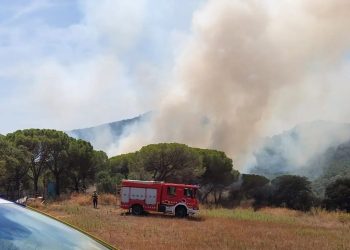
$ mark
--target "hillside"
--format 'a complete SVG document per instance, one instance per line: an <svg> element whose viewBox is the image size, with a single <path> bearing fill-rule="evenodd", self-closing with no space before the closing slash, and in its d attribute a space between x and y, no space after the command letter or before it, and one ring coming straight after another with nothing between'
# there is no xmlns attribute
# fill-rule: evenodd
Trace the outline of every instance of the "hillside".
<svg viewBox="0 0 350 250"><path fill-rule="evenodd" d="M254 152L256 160L256 164L250 168L250 172L263 175L272 178L282 174L293 174L306 176L311 179L315 179L323 175L325 168L329 166L331 160L335 157L334 152L338 146L350 140L350 124L321 121L315 121L298 125L292 129L269 138L265 138L258 150Z"/></svg>
<svg viewBox="0 0 350 250"><path fill-rule="evenodd" d="M316 121L298 125L289 130L271 137L263 139L261 145L254 153L257 163L249 168L248 172L265 176L272 179L280 175L287 174L300 175L305 176L314 181L313 185L316 193L322 196L326 185L340 176L350 176L350 135L350 124L324 121ZM94 147L107 152L113 145L117 145L122 136L129 133L128 129L149 118L151 112L129 119L104 124L94 127L72 130L67 133L73 137L86 140L92 143Z"/></svg>
<svg viewBox="0 0 350 250"><path fill-rule="evenodd" d="M249 169L251 173L267 176L271 179L279 175L288 174L307 176L313 183L313 189L316 194L320 196L324 196L325 187L336 179L341 177L350 176L350 124L345 124L321 121L299 125L290 130L283 133L264 140L261 147L255 153L256 161L256 165Z"/></svg>
<svg viewBox="0 0 350 250"><path fill-rule="evenodd" d="M148 119L151 114L150 112L143 114L136 117L131 118L104 124L92 127L70 130L72 131L66 131L69 135L73 137L78 139L82 139L90 142L96 149L103 150L107 152L110 147L114 145L119 144L118 143L122 136L128 133L128 129L133 126L137 126L142 120Z"/></svg>
<svg viewBox="0 0 350 250"><path fill-rule="evenodd" d="M334 150L330 150L331 157L328 162L328 165L324 167L323 174L316 179L313 183L313 189L318 195L323 196L325 189L325 187L339 178L348 177L350 178L350 141L347 142L340 145Z"/></svg>

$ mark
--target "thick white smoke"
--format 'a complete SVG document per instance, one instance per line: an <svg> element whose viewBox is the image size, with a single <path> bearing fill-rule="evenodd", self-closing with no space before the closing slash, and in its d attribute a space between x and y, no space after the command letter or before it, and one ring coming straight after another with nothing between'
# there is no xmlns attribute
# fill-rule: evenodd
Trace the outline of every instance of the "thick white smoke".
<svg viewBox="0 0 350 250"><path fill-rule="evenodd" d="M298 106L311 96L315 102L311 107L316 107L328 99L326 85L323 81L307 83L321 73L328 72L330 76L346 60L345 56L350 47L350 34L347 29L350 25L350 1L342 0L323 1L305 0L284 1L230 0L212 0L194 14L192 24L192 35L178 56L171 81L174 86L163 98L158 110L154 113L152 121L122 140L117 153L138 149L141 145L163 141L177 141L193 146L214 148L222 150L235 159L237 169L244 163L246 156L254 142L267 131L276 125L276 114L281 118L282 111L294 115L298 112L291 107L303 108L303 116L298 120L307 120L315 117L303 107ZM313 87L320 96L312 97ZM338 79L344 87L344 79ZM309 91L305 86L312 87ZM323 115L320 110L317 115ZM290 94L294 98L287 98Z"/></svg>

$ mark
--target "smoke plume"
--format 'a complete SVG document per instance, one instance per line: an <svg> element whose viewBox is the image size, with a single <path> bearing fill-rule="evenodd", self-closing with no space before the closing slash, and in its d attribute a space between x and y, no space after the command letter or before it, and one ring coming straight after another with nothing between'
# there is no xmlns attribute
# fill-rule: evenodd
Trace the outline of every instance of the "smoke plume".
<svg viewBox="0 0 350 250"><path fill-rule="evenodd" d="M121 141L118 153L137 149L142 145L164 141L176 141L194 146L212 148L223 150L236 161L236 168L240 168L246 160L247 155L255 141L267 130L271 129L276 113L276 105L283 108L286 113L301 100L308 99L310 93L303 91L308 81L324 71L332 72L346 60L345 56L350 47L350 34L347 29L350 25L350 1L342 0L323 1L305 0L300 1L214 0L206 4L194 14L192 22L192 34L178 55L171 80L173 87L164 95L159 107L154 113L151 121L144 124L143 129L139 128ZM322 93L314 100L323 102L328 89L322 89L322 80L318 83L312 82L312 86ZM282 98L290 94L296 98Z"/></svg>

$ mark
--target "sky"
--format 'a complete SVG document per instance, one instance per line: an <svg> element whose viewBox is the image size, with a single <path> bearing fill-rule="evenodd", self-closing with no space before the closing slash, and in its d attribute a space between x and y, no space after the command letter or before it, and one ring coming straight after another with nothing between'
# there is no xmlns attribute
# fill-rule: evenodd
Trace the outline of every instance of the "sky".
<svg viewBox="0 0 350 250"><path fill-rule="evenodd" d="M172 68L176 52L191 31L191 21L193 12L201 6L204 2L191 0L182 1L172 0L135 0L131 1L109 0L94 1L90 0L75 1L71 0L0 0L0 112L1 116L0 133L5 134L19 129L30 128L51 128L63 130L86 127L136 116L154 109L158 100L169 84L166 79Z"/></svg>
<svg viewBox="0 0 350 250"><path fill-rule="evenodd" d="M88 127L133 117L152 110L155 114L151 121L142 128L137 128L120 142L112 154L129 152L149 143L174 141L200 147L214 148L225 151L231 156L245 154L259 137L275 135L300 123L318 120L341 122L350 122L350 108L348 104L350 89L350 1L344 0L319 1L315 0L140 0L127 1L121 0L38 0L34 1L0 0L0 135L26 128L50 128L64 130Z"/></svg>

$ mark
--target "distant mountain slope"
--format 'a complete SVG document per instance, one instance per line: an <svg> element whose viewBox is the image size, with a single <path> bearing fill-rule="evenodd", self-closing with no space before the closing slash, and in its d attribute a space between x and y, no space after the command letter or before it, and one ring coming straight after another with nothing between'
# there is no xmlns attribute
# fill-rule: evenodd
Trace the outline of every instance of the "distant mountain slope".
<svg viewBox="0 0 350 250"><path fill-rule="evenodd" d="M323 176L328 170L328 168L337 156L335 153L338 149L338 146L350 140L350 124L321 121L317 121L298 125L290 130L278 135L264 139L260 148L254 153L256 160L256 165L250 168L250 173L260 174L272 178L282 174L294 174L306 176L313 180Z"/></svg>
<svg viewBox="0 0 350 250"><path fill-rule="evenodd" d="M69 135L75 138L82 139L90 142L96 149L103 150L107 152L113 146L117 145L122 135L127 134L129 129L133 126L138 126L139 123L149 118L152 112L146 113L133 118L113 122L100 125L93 127L79 129L75 129L70 131L66 131Z"/></svg>
<svg viewBox="0 0 350 250"><path fill-rule="evenodd" d="M140 120L141 116L138 116L133 118L104 124L93 127L79 129L75 129L67 132L69 134L80 139L82 139L88 141L94 140L97 134L102 131L106 129L110 131L110 135L112 136L112 139L117 139L121 136L123 132L127 127L136 123Z"/></svg>
<svg viewBox="0 0 350 250"><path fill-rule="evenodd" d="M257 163L249 168L248 172L263 175L271 179L279 175L288 174L292 174L306 176L313 181L313 187L317 194L322 195L326 187L329 183L342 176L350 176L350 124L321 121L299 124L292 129L272 137L263 139L260 147L254 153ZM94 127L73 130L66 132L71 136L89 141L97 149L103 150L108 153L110 149L117 146L122 136L128 134L131 127L136 128L143 121L148 119L152 113L147 113L142 115L129 119L104 124Z"/></svg>
<svg viewBox="0 0 350 250"><path fill-rule="evenodd" d="M325 187L339 178L343 178L345 177L350 178L350 140L348 142L341 144L333 150L331 149L329 150L330 156L329 160L324 167L323 172L313 183L313 188L316 193L321 196L324 196Z"/></svg>

